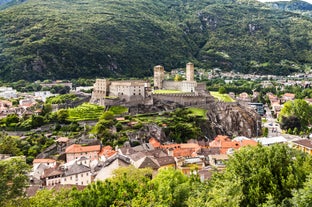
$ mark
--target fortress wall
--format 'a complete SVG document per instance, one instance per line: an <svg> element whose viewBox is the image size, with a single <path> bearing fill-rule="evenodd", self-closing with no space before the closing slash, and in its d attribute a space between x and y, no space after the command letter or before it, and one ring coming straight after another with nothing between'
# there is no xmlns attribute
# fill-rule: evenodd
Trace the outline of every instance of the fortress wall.
<svg viewBox="0 0 312 207"><path fill-rule="evenodd" d="M174 81L163 81L163 89L170 90L181 90L181 86L182 82Z"/></svg>
<svg viewBox="0 0 312 207"><path fill-rule="evenodd" d="M173 102L181 104L185 106L200 105L204 105L211 102L209 101L211 101L209 97L201 96L197 96L193 94L153 94L153 98L156 100L164 101Z"/></svg>
<svg viewBox="0 0 312 207"><path fill-rule="evenodd" d="M206 89L206 83L197 83L196 89L194 90L199 91L205 91Z"/></svg>

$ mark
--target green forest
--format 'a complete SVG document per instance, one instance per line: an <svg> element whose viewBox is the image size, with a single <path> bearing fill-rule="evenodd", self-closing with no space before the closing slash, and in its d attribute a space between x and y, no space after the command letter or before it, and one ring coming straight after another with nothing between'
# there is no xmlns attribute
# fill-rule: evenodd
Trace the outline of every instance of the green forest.
<svg viewBox="0 0 312 207"><path fill-rule="evenodd" d="M35 80L107 77L142 77L151 75L153 66L160 64L167 70L184 66L186 62L192 61L198 67L206 69L218 68L228 71L232 70L245 73L270 74L286 75L292 72L307 70L311 69L312 61L312 23L310 18L299 14L273 9L256 1L204 0L200 1L188 0L117 0L102 1L90 0L86 1L82 0L73 1L69 0L30 0L26 1L14 1L0 11L0 79L10 81L23 79L31 81Z"/></svg>

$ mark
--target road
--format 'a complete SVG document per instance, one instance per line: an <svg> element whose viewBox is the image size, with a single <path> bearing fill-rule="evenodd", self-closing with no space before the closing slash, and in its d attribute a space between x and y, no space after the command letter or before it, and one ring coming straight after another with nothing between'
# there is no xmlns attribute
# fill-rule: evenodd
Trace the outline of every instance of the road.
<svg viewBox="0 0 312 207"><path fill-rule="evenodd" d="M271 110L266 105L265 111L266 109L266 114L265 116L267 121L264 124L263 122L263 127L267 127L269 129L268 132L268 137L273 137L282 136L288 140L289 141L298 140L296 139L301 139L302 137L294 135L286 134L282 133L282 131L280 127L279 123L277 123L277 121L273 116L272 118Z"/></svg>

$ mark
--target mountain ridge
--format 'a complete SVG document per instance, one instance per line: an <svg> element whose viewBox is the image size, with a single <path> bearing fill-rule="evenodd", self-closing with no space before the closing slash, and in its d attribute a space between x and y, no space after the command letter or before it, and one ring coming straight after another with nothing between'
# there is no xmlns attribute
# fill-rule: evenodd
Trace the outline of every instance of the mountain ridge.
<svg viewBox="0 0 312 207"><path fill-rule="evenodd" d="M312 37L309 32L312 28L311 19L287 12L271 10L256 1L246 4L242 1L238 2L205 0L201 1L187 0L163 0L159 1L141 0L134 1L126 0L119 1L113 0L100 2L93 0L86 1L52 0L43 1L35 0L29 0L21 4L12 6L0 12L0 79L7 80L25 79L29 80L46 79L58 79L84 77L127 77L131 76L140 77L151 75L153 66L160 64L164 65L167 70L184 66L186 62L193 61L197 67L209 69L217 67L226 70L234 70L247 73L272 74L287 74L311 67L312 59Z"/></svg>

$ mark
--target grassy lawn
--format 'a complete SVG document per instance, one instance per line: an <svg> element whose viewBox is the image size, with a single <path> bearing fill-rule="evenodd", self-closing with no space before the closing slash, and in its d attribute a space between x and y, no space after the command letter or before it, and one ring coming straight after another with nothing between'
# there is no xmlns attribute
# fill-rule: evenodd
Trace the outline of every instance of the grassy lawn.
<svg viewBox="0 0 312 207"><path fill-rule="evenodd" d="M91 120L95 120L99 118L102 114L104 111L104 107L98 106L93 104L85 103L77 107L68 109L69 116L68 120L73 121L80 121Z"/></svg>
<svg viewBox="0 0 312 207"><path fill-rule="evenodd" d="M183 93L185 93L179 90L154 90L154 92L152 93L157 94L172 94Z"/></svg>
<svg viewBox="0 0 312 207"><path fill-rule="evenodd" d="M191 107L187 109L192 113L192 114L196 116L200 116L206 118L206 116L207 110L198 108Z"/></svg>
<svg viewBox="0 0 312 207"><path fill-rule="evenodd" d="M216 98L221 101L226 102L235 102L235 100L234 100L227 94L220 94L219 92L211 91L210 90L210 94L215 98Z"/></svg>
<svg viewBox="0 0 312 207"><path fill-rule="evenodd" d="M109 109L109 111L113 112L115 115L120 115L128 112L128 108L123 106L111 106Z"/></svg>

